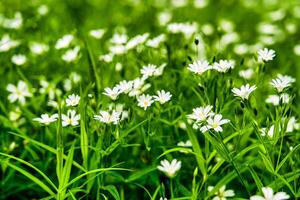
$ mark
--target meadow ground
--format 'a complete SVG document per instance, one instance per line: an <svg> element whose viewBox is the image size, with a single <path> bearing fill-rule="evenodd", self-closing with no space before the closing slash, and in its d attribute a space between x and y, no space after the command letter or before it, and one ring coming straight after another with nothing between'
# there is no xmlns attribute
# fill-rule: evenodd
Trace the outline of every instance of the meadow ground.
<svg viewBox="0 0 300 200"><path fill-rule="evenodd" d="M0 160L1 169L0 199L62 199L171 200L224 200L228 199L273 200L300 199L299 121L300 35L300 2L296 0L111 0L1 0L0 5Z"/></svg>

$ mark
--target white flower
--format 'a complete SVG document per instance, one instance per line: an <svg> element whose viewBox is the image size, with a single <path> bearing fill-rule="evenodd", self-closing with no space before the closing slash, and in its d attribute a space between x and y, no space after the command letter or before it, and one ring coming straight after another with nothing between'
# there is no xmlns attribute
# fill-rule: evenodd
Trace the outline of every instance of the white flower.
<svg viewBox="0 0 300 200"><path fill-rule="evenodd" d="M111 43L118 44L124 44L126 43L128 38L126 34L123 34L115 33L111 39Z"/></svg>
<svg viewBox="0 0 300 200"><path fill-rule="evenodd" d="M185 141L187 142L180 141L177 145L177 146L184 147L192 147L192 144L190 140Z"/></svg>
<svg viewBox="0 0 300 200"><path fill-rule="evenodd" d="M12 103L18 100L21 104L25 104L25 98L27 97L31 97L32 95L32 94L29 90L27 84L23 81L19 81L17 85L18 86L16 86L12 84L8 84L6 89L11 93L8 97L8 100Z"/></svg>
<svg viewBox="0 0 300 200"><path fill-rule="evenodd" d="M30 50L33 54L40 55L48 51L49 50L49 46L47 44L35 42L31 42L29 46Z"/></svg>
<svg viewBox="0 0 300 200"><path fill-rule="evenodd" d="M235 195L234 191L232 190L226 190L226 185L223 185L223 186L219 188L219 190L215 193L213 194L215 195L213 199L211 200L227 200L227 197L234 197ZM208 186L208 190L209 192L213 190L215 188L212 186Z"/></svg>
<svg viewBox="0 0 300 200"><path fill-rule="evenodd" d="M163 74L164 68L165 68L167 64L165 63L161 64L158 68L157 67L154 73L154 76L159 76Z"/></svg>
<svg viewBox="0 0 300 200"><path fill-rule="evenodd" d="M42 16L47 14L49 10L47 5L41 5L40 7L39 5L37 12Z"/></svg>
<svg viewBox="0 0 300 200"><path fill-rule="evenodd" d="M118 45L113 45L109 46L109 49L111 53L115 55L119 55L124 54L127 50L125 45L116 44Z"/></svg>
<svg viewBox="0 0 300 200"><path fill-rule="evenodd" d="M167 160L163 160L159 163L162 164L156 168L159 168L157 169L163 172L169 177L171 178L175 176L178 170L179 171L181 167L181 161L176 161L178 160L174 159L171 162L171 163Z"/></svg>
<svg viewBox="0 0 300 200"><path fill-rule="evenodd" d="M20 118L22 113L19 107L16 107L15 110L11 110L9 113L9 119L12 121L16 121Z"/></svg>
<svg viewBox="0 0 300 200"><path fill-rule="evenodd" d="M152 64L148 64L148 65L142 67L142 69L140 71L144 78L147 78L153 76L157 69L157 66Z"/></svg>
<svg viewBox="0 0 300 200"><path fill-rule="evenodd" d="M244 85L242 85L240 89L238 88L233 88L232 91L234 93L234 97L235 96L239 97L244 100L245 99L247 100L248 99L250 94L255 90L256 90L257 87L255 85L251 86L248 84Z"/></svg>
<svg viewBox="0 0 300 200"><path fill-rule="evenodd" d="M250 197L250 200L286 200L290 198L289 195L284 192L279 192L275 194L274 193L273 189L269 187L264 187L262 188L263 196L257 195Z"/></svg>
<svg viewBox="0 0 300 200"><path fill-rule="evenodd" d="M27 59L25 55L19 54L17 55L13 55L11 59L11 61L15 64L21 66L19 65L24 65L26 63Z"/></svg>
<svg viewBox="0 0 300 200"><path fill-rule="evenodd" d="M254 73L253 69L251 68L248 69L239 71L239 76L245 79L251 79L253 77Z"/></svg>
<svg viewBox="0 0 300 200"><path fill-rule="evenodd" d="M94 115L94 119L104 123L109 124L113 123L114 124L118 124L119 120L120 122L120 117L121 113L114 110L111 113L107 111L99 111L100 115Z"/></svg>
<svg viewBox="0 0 300 200"><path fill-rule="evenodd" d="M57 49L61 49L69 47L69 46L73 40L74 38L74 36L70 34L66 34L68 35L64 35L62 38L58 39L55 45L56 50Z"/></svg>
<svg viewBox="0 0 300 200"><path fill-rule="evenodd" d="M137 96L144 92L145 91L152 86L149 84L145 84L145 78L141 77L143 78L137 78L133 80L133 88L129 93L128 95L132 97L133 96Z"/></svg>
<svg viewBox="0 0 300 200"><path fill-rule="evenodd" d="M273 59L275 56L275 51L271 49L270 50L266 48L258 50L258 60L261 61L269 61L273 60Z"/></svg>
<svg viewBox="0 0 300 200"><path fill-rule="evenodd" d="M157 96L153 96L154 100L160 102L160 104L163 104L169 101L170 101L170 100L172 96L170 92L166 92L163 90L159 90L161 91L157 91Z"/></svg>
<svg viewBox="0 0 300 200"><path fill-rule="evenodd" d="M286 88L290 87L292 83L294 83L296 81L293 77L285 75L278 74L276 78L272 80L270 84L279 92L281 92Z"/></svg>
<svg viewBox="0 0 300 200"><path fill-rule="evenodd" d="M126 94L130 92L132 90L133 86L133 81L128 81L124 80L120 82L119 82L116 87L117 89L118 87L119 93L123 93Z"/></svg>
<svg viewBox="0 0 300 200"><path fill-rule="evenodd" d="M70 77L71 80L76 84L80 82L82 78L81 75L77 74L79 73L73 72L72 72L69 77Z"/></svg>
<svg viewBox="0 0 300 200"><path fill-rule="evenodd" d="M69 106L76 106L78 105L80 100L80 96L78 95L72 94L68 96L66 100L66 105Z"/></svg>
<svg viewBox="0 0 300 200"><path fill-rule="evenodd" d="M62 59L67 62L71 62L75 60L76 60L76 59L78 56L80 49L80 48L81 47L77 46L72 49L67 50L62 56Z"/></svg>
<svg viewBox="0 0 300 200"><path fill-rule="evenodd" d="M184 34L185 38L188 39L196 32L198 28L196 23L170 23L169 25L168 23L167 29L169 32L174 33L180 33Z"/></svg>
<svg viewBox="0 0 300 200"><path fill-rule="evenodd" d="M45 125L48 125L53 122L57 121L58 115L59 114L54 114L50 116L47 114L42 114L40 118L34 118L33 120Z"/></svg>
<svg viewBox="0 0 300 200"><path fill-rule="evenodd" d="M227 123L231 121L227 119L222 119L222 115L221 114L217 114L213 117L209 117L211 118L207 119L207 125L206 125L202 127L201 127L200 131L204 133L205 132L210 129L214 129L217 132L222 132L223 130L221 126L222 125Z"/></svg>
<svg viewBox="0 0 300 200"><path fill-rule="evenodd" d="M220 60L219 62L215 62L213 65L213 69L218 70L216 71L224 73L226 72L230 69L233 69L234 67L234 61L230 60Z"/></svg>
<svg viewBox="0 0 300 200"><path fill-rule="evenodd" d="M280 102L280 97L277 95L269 95L266 100L266 103L269 103L275 105L273 106L278 106Z"/></svg>
<svg viewBox="0 0 300 200"><path fill-rule="evenodd" d="M191 64L189 64L188 70L195 73L196 74L200 75L207 71L208 70L212 69L212 66L209 65L209 62L204 60L205 61L197 60L195 61Z"/></svg>
<svg viewBox="0 0 300 200"><path fill-rule="evenodd" d="M103 61L107 63L111 62L113 59L114 55L111 53L103 55L101 55L99 56L99 60Z"/></svg>
<svg viewBox="0 0 300 200"><path fill-rule="evenodd" d="M270 136L268 137L273 138L274 133L274 129L275 127L273 124L269 129L265 128L261 128L260 131L262 136Z"/></svg>
<svg viewBox="0 0 300 200"><path fill-rule="evenodd" d="M211 111L213 107L214 106L209 105L208 106L198 107L193 109L193 113L189 115L188 116L189 119L196 120L197 122L201 122L206 121L208 117L212 116L215 114Z"/></svg>
<svg viewBox="0 0 300 200"><path fill-rule="evenodd" d="M16 12L14 16L14 18L5 18L3 17L0 22L3 27L9 29L17 29L21 28L23 24L23 20L22 15L20 12Z"/></svg>
<svg viewBox="0 0 300 200"><path fill-rule="evenodd" d="M112 89L108 87L107 86L104 90L106 91L104 92L103 93L103 94L109 97L113 100L116 100L118 97L120 93L120 91L119 87L115 86L117 87L113 87Z"/></svg>
<svg viewBox="0 0 300 200"><path fill-rule="evenodd" d="M178 145L176 146L183 147L192 147L192 144L190 140L185 141L187 142L181 141L176 144ZM178 152L185 153L189 153L190 150L181 150Z"/></svg>
<svg viewBox="0 0 300 200"><path fill-rule="evenodd" d="M280 98L283 104L285 104L289 103L290 99L290 98L289 94L285 93L282 93L280 96Z"/></svg>
<svg viewBox="0 0 300 200"><path fill-rule="evenodd" d="M168 200L168 199L164 197L160 197L160 199L158 200Z"/></svg>
<svg viewBox="0 0 300 200"><path fill-rule="evenodd" d="M298 123L296 118L293 116L289 119L289 120L287 124L286 132L293 132L294 130L298 130L300 128L300 124Z"/></svg>
<svg viewBox="0 0 300 200"><path fill-rule="evenodd" d="M106 31L103 29L93 29L95 30L91 30L89 31L89 35L97 39L101 39L102 38Z"/></svg>
<svg viewBox="0 0 300 200"><path fill-rule="evenodd" d="M126 45L126 49L128 50L132 49L137 46L144 43L147 39L149 37L149 33L146 33L142 35L138 35L129 40L127 44Z"/></svg>
<svg viewBox="0 0 300 200"><path fill-rule="evenodd" d="M19 45L20 43L20 42L16 40L12 40L8 34L4 34L1 39L0 42L0 52L4 52L8 51L13 48Z"/></svg>
<svg viewBox="0 0 300 200"><path fill-rule="evenodd" d="M153 97L148 94L147 95L143 94L142 95L137 97L138 105L138 106L143 108L145 110L149 107L150 107L153 102L154 102L152 98Z"/></svg>
<svg viewBox="0 0 300 200"><path fill-rule="evenodd" d="M154 48L158 48L161 43L161 42L165 41L165 35L163 34L160 35L152 39L150 39L146 42L146 46L148 46Z"/></svg>
<svg viewBox="0 0 300 200"><path fill-rule="evenodd" d="M75 110L69 110L68 109L67 114L68 115L62 114L61 118L62 120L62 126L65 127L70 125L73 126L77 126L79 123L80 118L80 114L77 114Z"/></svg>

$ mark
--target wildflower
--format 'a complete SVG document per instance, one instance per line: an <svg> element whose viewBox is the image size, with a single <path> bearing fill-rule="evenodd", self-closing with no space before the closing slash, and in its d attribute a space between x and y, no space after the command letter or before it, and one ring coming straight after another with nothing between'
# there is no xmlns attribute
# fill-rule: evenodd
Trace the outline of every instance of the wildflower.
<svg viewBox="0 0 300 200"><path fill-rule="evenodd" d="M115 110L119 113L120 113L120 121L127 119L129 116L129 112L128 110L124 110L124 105L122 104L118 104L115 106ZM111 108L110 110L112 110Z"/></svg>
<svg viewBox="0 0 300 200"><path fill-rule="evenodd" d="M72 49L67 50L65 53L65 54L62 55L62 59L67 62L71 62L75 60L78 56L80 49L80 48L81 47L77 46Z"/></svg>
<svg viewBox="0 0 300 200"><path fill-rule="evenodd" d="M226 200L228 196L229 197L234 197L235 195L234 191L232 190L226 190L226 185L223 185L223 186L219 188L219 190L215 193L213 194L215 195L213 199L211 200ZM212 186L208 186L208 190L209 192L213 190L215 188Z"/></svg>
<svg viewBox="0 0 300 200"><path fill-rule="evenodd" d="M66 105L69 106L77 106L78 105L80 100L80 96L73 94L72 94L68 96L66 100Z"/></svg>
<svg viewBox="0 0 300 200"><path fill-rule="evenodd" d="M206 121L208 117L212 116L215 114L211 111L213 107L214 106L209 105L208 106L202 107L198 107L193 109L193 113L189 115L188 114L188 118L192 119L193 120L197 120L195 121L201 122Z"/></svg>
<svg viewBox="0 0 300 200"><path fill-rule="evenodd" d="M294 130L298 130L300 128L300 124L298 123L296 118L293 116L289 119L289 120L287 124L286 132L293 132Z"/></svg>
<svg viewBox="0 0 300 200"><path fill-rule="evenodd" d="M157 91L157 96L153 96L154 100L160 102L158 103L163 104L169 101L170 101L170 100L172 96L170 93L171 92L166 92L163 90L159 90L161 91Z"/></svg>
<svg viewBox="0 0 300 200"><path fill-rule="evenodd" d="M231 121L227 119L222 119L222 115L221 114L217 114L213 117L209 117L211 118L207 119L207 125L206 125L202 127L201 127L200 131L204 133L205 132L208 130L213 129L217 132L222 132L223 130L221 126L222 125L227 123Z"/></svg>
<svg viewBox="0 0 300 200"><path fill-rule="evenodd" d="M172 13L170 12L165 11L163 12L158 13L157 18L157 20L160 26L164 26L170 21L172 17Z"/></svg>
<svg viewBox="0 0 300 200"><path fill-rule="evenodd" d="M128 38L126 34L123 34L115 33L111 39L111 43L116 44L125 44L127 42Z"/></svg>
<svg viewBox="0 0 300 200"><path fill-rule="evenodd" d="M272 80L270 84L279 92L281 92L286 88L290 87L293 82L294 84L295 80L293 77L285 75L278 74L276 78Z"/></svg>
<svg viewBox="0 0 300 200"><path fill-rule="evenodd" d="M125 45L121 45L117 44L118 45L111 45L109 48L110 52L115 55L119 55L124 54L127 50Z"/></svg>
<svg viewBox="0 0 300 200"><path fill-rule="evenodd" d="M31 42L29 46L30 50L33 54L40 55L48 51L49 50L49 46L47 44L35 42Z"/></svg>
<svg viewBox="0 0 300 200"><path fill-rule="evenodd" d="M164 68L166 67L166 63L161 64L159 67L157 67L153 75L155 76L159 76L163 74Z"/></svg>
<svg viewBox="0 0 300 200"><path fill-rule="evenodd" d="M126 94L130 92L132 90L133 86L133 81L128 81L124 80L120 82L119 81L119 85L118 83L116 87L117 89L118 87L119 93L123 93Z"/></svg>
<svg viewBox="0 0 300 200"><path fill-rule="evenodd" d="M251 68L248 69L239 71L239 76L245 79L251 79L253 77L254 73L253 69Z"/></svg>
<svg viewBox="0 0 300 200"><path fill-rule="evenodd" d="M273 106L278 106L280 102L280 97L277 95L269 95L266 100L266 103L269 103L275 105Z"/></svg>
<svg viewBox="0 0 300 200"><path fill-rule="evenodd" d="M21 116L22 113L19 107L16 108L16 109L9 112L9 120L13 121L17 121Z"/></svg>
<svg viewBox="0 0 300 200"><path fill-rule="evenodd" d="M182 147L192 147L192 144L190 140L188 140L185 142L181 141L177 143L177 146ZM189 150L181 150L178 152L185 153L189 153Z"/></svg>
<svg viewBox="0 0 300 200"><path fill-rule="evenodd" d="M168 200L168 199L164 197L160 197L160 199L158 200Z"/></svg>
<svg viewBox="0 0 300 200"><path fill-rule="evenodd" d="M258 50L258 59L259 61L263 61L265 62L273 60L273 59L275 56L275 51L271 49L270 50L266 48Z"/></svg>
<svg viewBox="0 0 300 200"><path fill-rule="evenodd" d="M16 40L11 39L9 35L8 34L4 34L0 40L0 52L4 52L8 51L13 48L14 48L20 44L20 42Z"/></svg>
<svg viewBox="0 0 300 200"><path fill-rule="evenodd" d="M118 97L120 93L120 91L119 87L113 87L112 89L108 87L107 86L104 90L106 91L104 92L103 93L103 94L109 97L113 100L116 100Z"/></svg>
<svg viewBox="0 0 300 200"><path fill-rule="evenodd" d="M177 145L177 146L184 147L192 147L192 144L190 140L185 141L187 142L180 141Z"/></svg>
<svg viewBox="0 0 300 200"><path fill-rule="evenodd" d="M280 99L283 104L285 104L289 103L290 99L290 98L289 94L285 93L283 93L280 95Z"/></svg>
<svg viewBox="0 0 300 200"><path fill-rule="evenodd" d="M154 48L158 48L160 44L164 41L165 41L165 36L166 35L162 34L158 36L152 39L151 39L146 42L146 46L148 46Z"/></svg>
<svg viewBox="0 0 300 200"><path fill-rule="evenodd" d="M47 5L43 5L39 6L37 11L39 15L40 14L42 16L46 15L47 14L49 10Z"/></svg>
<svg viewBox="0 0 300 200"><path fill-rule="evenodd" d="M167 160L163 160L161 161L159 166L157 167L158 169L159 170L163 172L169 177L171 178L175 176L178 170L179 171L181 167L181 161L176 161L178 160L174 159L171 162L171 163Z"/></svg>
<svg viewBox="0 0 300 200"><path fill-rule="evenodd" d="M17 55L13 55L11 59L11 61L15 64L21 66L19 65L24 65L26 63L27 59L25 55L19 54Z"/></svg>
<svg viewBox="0 0 300 200"><path fill-rule="evenodd" d="M89 35L97 39L101 39L102 38L106 31L103 29L93 29L95 30L91 30L89 31Z"/></svg>
<svg viewBox="0 0 300 200"><path fill-rule="evenodd" d="M61 94L61 90L55 87L57 86L53 83L50 83L45 80L40 80L41 89L40 87L39 92L42 94L48 94L50 100L53 100L55 97L55 95L60 96Z"/></svg>
<svg viewBox="0 0 300 200"><path fill-rule="evenodd" d="M8 97L8 100L12 103L18 100L22 105L25 104L25 98L27 97L31 97L32 95L32 94L29 90L27 84L23 81L19 81L17 85L18 86L16 86L12 84L8 84L6 89L11 93Z"/></svg>
<svg viewBox="0 0 300 200"><path fill-rule="evenodd" d="M290 198L289 195L288 195L284 192L279 192L275 194L274 193L273 189L269 187L264 187L262 188L263 196L258 195L252 196L251 195L250 200L286 200Z"/></svg>
<svg viewBox="0 0 300 200"><path fill-rule="evenodd" d="M143 77L147 78L153 76L156 70L157 66L152 64L148 64L148 65L142 67L142 69L140 71L143 76Z"/></svg>
<svg viewBox="0 0 300 200"><path fill-rule="evenodd" d="M219 62L215 62L213 66L213 69L218 70L216 71L224 73L226 72L230 69L233 69L234 67L234 61L230 60L220 60Z"/></svg>
<svg viewBox="0 0 300 200"><path fill-rule="evenodd" d="M270 136L268 137L273 138L274 133L274 129L275 127L273 124L269 129L265 128L261 128L260 131L262 136Z"/></svg>
<svg viewBox="0 0 300 200"><path fill-rule="evenodd" d="M147 39L149 37L149 33L146 33L142 35L138 35L129 40L127 44L126 45L126 49L128 50L132 49L137 46L144 43Z"/></svg>
<svg viewBox="0 0 300 200"><path fill-rule="evenodd" d="M255 90L256 90L257 87L255 85L251 86L248 84L241 86L241 88L240 89L236 88L233 88L232 91L234 94L234 96L240 97L243 100L248 99L250 94Z"/></svg>
<svg viewBox="0 0 300 200"><path fill-rule="evenodd" d="M188 39L196 32L198 28L196 23L171 23L167 25L167 30L172 33L181 33L186 37L184 38Z"/></svg>
<svg viewBox="0 0 300 200"><path fill-rule="evenodd" d="M65 127L70 125L73 126L77 126L79 123L80 118L80 114L77 114L75 110L69 110L68 109L67 114L68 115L62 114L61 118L62 120L62 126Z"/></svg>
<svg viewBox="0 0 300 200"><path fill-rule="evenodd" d="M107 63L112 62L114 55L111 53L107 54L101 55L99 57L99 60L103 61Z"/></svg>
<svg viewBox="0 0 300 200"><path fill-rule="evenodd" d="M145 84L145 80L142 76L142 78L137 78L133 80L133 87L131 91L129 92L129 96L137 96L144 92L145 91L152 86L149 84Z"/></svg>
<svg viewBox="0 0 300 200"><path fill-rule="evenodd" d="M23 24L23 20L22 15L20 12L16 12L14 16L14 18L5 18L1 19L0 26L1 24L4 28L11 29L19 29L21 28Z"/></svg>
<svg viewBox="0 0 300 200"><path fill-rule="evenodd" d="M142 95L137 97L138 105L138 106L143 108L145 110L149 107L150 107L153 102L154 102L152 98L152 96L143 94Z"/></svg>
<svg viewBox="0 0 300 200"><path fill-rule="evenodd" d="M94 119L104 123L109 124L113 123L114 124L118 124L118 121L119 123L121 113L114 110L111 113L107 111L99 111L100 115L94 115Z"/></svg>
<svg viewBox="0 0 300 200"><path fill-rule="evenodd" d="M40 118L34 118L33 120L38 122L47 126L48 125L53 122L57 121L58 115L59 114L54 114L50 116L47 114L42 114Z"/></svg>
<svg viewBox="0 0 300 200"><path fill-rule="evenodd" d="M200 75L207 71L207 70L212 69L212 65L211 67L208 62L204 60L205 61L197 60L195 61L191 64L189 64L188 70L195 73L196 74Z"/></svg>
<svg viewBox="0 0 300 200"><path fill-rule="evenodd" d="M66 34L68 35L64 35L62 38L58 39L55 45L56 50L57 49L61 49L69 47L69 46L73 40L74 38L74 36L70 34Z"/></svg>

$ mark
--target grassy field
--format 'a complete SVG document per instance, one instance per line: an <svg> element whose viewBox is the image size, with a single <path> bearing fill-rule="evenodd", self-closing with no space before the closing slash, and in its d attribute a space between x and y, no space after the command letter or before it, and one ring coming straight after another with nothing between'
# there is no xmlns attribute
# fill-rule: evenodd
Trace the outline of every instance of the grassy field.
<svg viewBox="0 0 300 200"><path fill-rule="evenodd" d="M0 0L0 165L0 199L49 199L145 200L224 200L228 199L273 200L300 199L299 122L300 106L299 102L300 70L300 2L295 0L95 0Z"/></svg>

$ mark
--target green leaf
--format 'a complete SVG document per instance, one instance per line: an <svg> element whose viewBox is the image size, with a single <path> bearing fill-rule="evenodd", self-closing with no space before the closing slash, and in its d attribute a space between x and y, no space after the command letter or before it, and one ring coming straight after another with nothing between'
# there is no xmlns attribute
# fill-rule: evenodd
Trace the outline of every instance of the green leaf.
<svg viewBox="0 0 300 200"><path fill-rule="evenodd" d="M116 187L112 185L108 185L108 186L101 187L102 189L107 191L113 196L115 200L121 200L120 197L119 193Z"/></svg>
<svg viewBox="0 0 300 200"><path fill-rule="evenodd" d="M11 163L7 163L8 166L19 172L25 176L38 185L46 192L50 194L51 196L55 196L55 193L45 184L38 178L34 176L30 173L19 167Z"/></svg>
<svg viewBox="0 0 300 200"><path fill-rule="evenodd" d="M8 154L4 153L1 153L0 151L0 155L16 160L24 164L33 169L41 175L57 192L57 188L53 182L40 170L28 162L24 160Z"/></svg>

